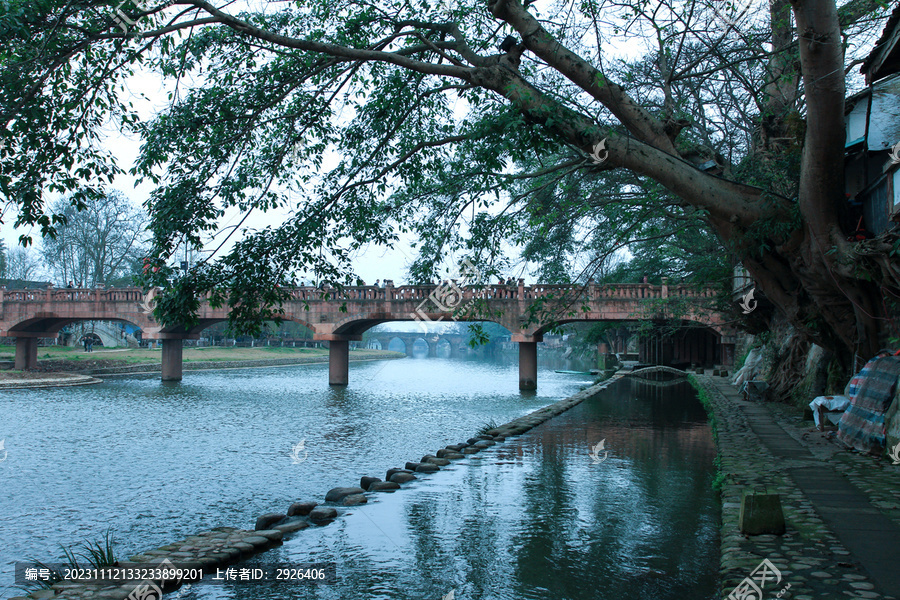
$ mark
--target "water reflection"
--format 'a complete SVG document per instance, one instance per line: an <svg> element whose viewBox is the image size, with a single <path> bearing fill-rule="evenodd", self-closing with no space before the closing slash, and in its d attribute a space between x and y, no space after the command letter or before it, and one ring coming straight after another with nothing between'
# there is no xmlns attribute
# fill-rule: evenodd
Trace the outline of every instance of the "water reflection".
<svg viewBox="0 0 900 600"><path fill-rule="evenodd" d="M188 598L280 599L285 597L335 599L438 599L454 589L456 599L620 600L624 598L670 600L715 598L718 563L718 505L712 490L714 448L704 413L691 388L684 383L661 394L645 385L624 381L593 401L589 401L529 432L406 487L401 493L379 495L329 526L304 531L281 547L250 562L268 568L306 562L337 561L339 582L334 585L314 587L270 583L240 584L225 587L202 584L194 588ZM604 438L610 457L598 465L588 457L589 448Z"/></svg>

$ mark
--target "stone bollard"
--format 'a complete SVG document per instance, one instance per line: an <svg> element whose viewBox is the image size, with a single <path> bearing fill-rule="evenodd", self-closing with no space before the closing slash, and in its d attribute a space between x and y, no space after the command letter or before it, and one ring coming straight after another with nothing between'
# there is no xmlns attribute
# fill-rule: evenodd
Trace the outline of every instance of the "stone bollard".
<svg viewBox="0 0 900 600"><path fill-rule="evenodd" d="M781 535L785 533L785 523L779 495L745 491L742 497L739 521L739 527L741 532L747 535L774 534Z"/></svg>
<svg viewBox="0 0 900 600"><path fill-rule="evenodd" d="M695 371L696 374L704 374L704 369L700 367L697 367Z"/></svg>

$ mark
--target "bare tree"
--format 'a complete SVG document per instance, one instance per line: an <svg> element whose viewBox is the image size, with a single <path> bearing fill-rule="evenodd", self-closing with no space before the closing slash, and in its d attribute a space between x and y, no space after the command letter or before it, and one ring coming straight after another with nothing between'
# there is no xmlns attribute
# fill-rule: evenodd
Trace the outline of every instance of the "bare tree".
<svg viewBox="0 0 900 600"><path fill-rule="evenodd" d="M4 278L12 280L31 281L42 277L43 275L41 260L37 250L19 246L17 246L8 250L6 257L5 273Z"/></svg>
<svg viewBox="0 0 900 600"><path fill-rule="evenodd" d="M42 252L46 265L55 280L62 285L72 282L85 286L108 285L134 272L134 265L141 259L143 251L142 242L146 224L146 218L143 212L133 207L123 194L113 191L107 195L87 200L80 209L70 200L59 200L53 210L65 217L65 222L57 227L55 237L45 239Z"/></svg>

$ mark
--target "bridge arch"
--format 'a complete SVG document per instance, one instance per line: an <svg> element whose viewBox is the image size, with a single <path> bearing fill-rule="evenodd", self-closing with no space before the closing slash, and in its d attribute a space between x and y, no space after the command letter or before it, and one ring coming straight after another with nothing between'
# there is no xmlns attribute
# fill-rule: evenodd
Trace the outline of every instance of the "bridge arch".
<svg viewBox="0 0 900 600"><path fill-rule="evenodd" d="M411 349L409 349L406 342L401 338L397 336L394 336L389 339L387 346L387 350L392 351L401 352L405 354L410 355L411 353Z"/></svg>

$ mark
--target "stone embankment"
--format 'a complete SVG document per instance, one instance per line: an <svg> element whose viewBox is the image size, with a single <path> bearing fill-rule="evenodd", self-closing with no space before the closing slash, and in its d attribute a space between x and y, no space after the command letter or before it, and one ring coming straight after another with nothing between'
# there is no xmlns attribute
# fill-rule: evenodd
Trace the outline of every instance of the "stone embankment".
<svg viewBox="0 0 900 600"><path fill-rule="evenodd" d="M393 492L402 489L402 485L437 472L444 466L502 442L508 437L519 435L591 397L620 378L620 373L572 396L457 444L452 444L422 457L419 461L406 463L403 468L392 468L387 471L384 479L364 475L357 486L337 487L328 491L322 504L312 501L296 502L290 505L285 513L268 513L257 517L254 531L223 527L202 532L178 542L147 551L120 562L119 566L142 567L169 563L182 570L202 568L205 574L215 573L215 569L224 567L281 543L285 535L296 533L313 525L322 526L331 523L347 508L367 503L367 494ZM44 589L11 600L124 600L138 587L150 583L168 592L188 581L168 581L154 580L121 582L61 582Z"/></svg>

